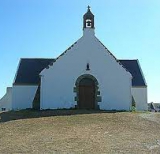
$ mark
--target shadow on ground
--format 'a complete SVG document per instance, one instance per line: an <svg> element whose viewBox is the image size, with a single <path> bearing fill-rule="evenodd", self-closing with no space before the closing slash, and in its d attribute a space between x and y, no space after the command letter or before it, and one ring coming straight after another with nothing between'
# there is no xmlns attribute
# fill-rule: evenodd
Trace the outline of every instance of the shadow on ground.
<svg viewBox="0 0 160 154"><path fill-rule="evenodd" d="M72 115L87 114L105 113L112 113L121 112L119 111L110 111L94 110L44 110L40 111L32 110L29 109L29 110L12 111L5 112L1 112L0 115L0 122L6 122L14 120L24 119L37 118L43 117L58 116L68 116Z"/></svg>

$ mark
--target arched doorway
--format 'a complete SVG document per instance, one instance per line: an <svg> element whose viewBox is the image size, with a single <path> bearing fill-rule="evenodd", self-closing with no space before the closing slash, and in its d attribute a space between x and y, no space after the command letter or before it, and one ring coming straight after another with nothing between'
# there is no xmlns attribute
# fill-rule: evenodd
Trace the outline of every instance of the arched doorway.
<svg viewBox="0 0 160 154"><path fill-rule="evenodd" d="M100 95L99 85L98 81L93 75L89 74L84 74L80 76L79 76L76 81L74 89L75 94L76 92L75 100L77 103L75 107L75 108L84 109L99 109L98 101L99 102L103 101L102 100L102 99Z"/></svg>
<svg viewBox="0 0 160 154"><path fill-rule="evenodd" d="M84 78L82 78L79 83L78 90L79 88L79 94L78 98L79 96L78 107L81 109L95 109L95 90L96 92L95 85L95 81L93 79L86 77Z"/></svg>

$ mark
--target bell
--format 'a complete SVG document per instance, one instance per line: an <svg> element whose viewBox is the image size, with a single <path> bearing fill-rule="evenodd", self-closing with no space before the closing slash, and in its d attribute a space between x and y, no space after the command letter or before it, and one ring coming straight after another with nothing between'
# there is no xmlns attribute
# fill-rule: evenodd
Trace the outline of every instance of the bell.
<svg viewBox="0 0 160 154"><path fill-rule="evenodd" d="M91 26L91 22L89 20L87 23L88 28L89 27Z"/></svg>

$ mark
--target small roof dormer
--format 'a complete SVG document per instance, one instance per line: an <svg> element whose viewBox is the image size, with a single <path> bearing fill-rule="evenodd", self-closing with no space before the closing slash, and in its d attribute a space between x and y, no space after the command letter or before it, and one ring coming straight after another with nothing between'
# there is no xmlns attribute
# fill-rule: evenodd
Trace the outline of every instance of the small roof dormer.
<svg viewBox="0 0 160 154"><path fill-rule="evenodd" d="M94 16L91 11L90 8L90 6L88 6L88 9L86 13L84 14L83 19L83 29L87 28L91 28L94 29Z"/></svg>

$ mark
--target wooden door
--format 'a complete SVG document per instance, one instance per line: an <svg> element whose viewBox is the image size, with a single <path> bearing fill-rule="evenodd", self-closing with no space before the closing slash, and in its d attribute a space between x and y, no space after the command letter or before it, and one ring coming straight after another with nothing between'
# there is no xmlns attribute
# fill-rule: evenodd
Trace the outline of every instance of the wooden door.
<svg viewBox="0 0 160 154"><path fill-rule="evenodd" d="M95 84L93 80L88 78L85 78L80 81L79 90L79 108L82 109L95 109Z"/></svg>

